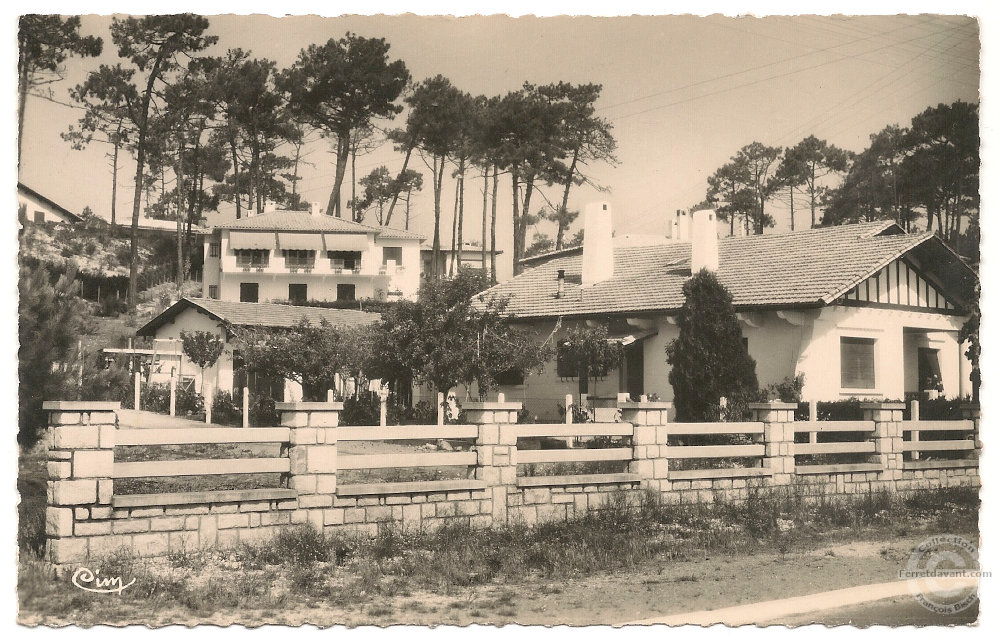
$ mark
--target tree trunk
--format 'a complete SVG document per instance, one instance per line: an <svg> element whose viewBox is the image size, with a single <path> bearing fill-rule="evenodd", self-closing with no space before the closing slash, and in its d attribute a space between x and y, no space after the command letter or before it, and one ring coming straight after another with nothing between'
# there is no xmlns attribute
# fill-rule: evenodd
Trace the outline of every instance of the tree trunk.
<svg viewBox="0 0 1000 644"><path fill-rule="evenodd" d="M516 166L512 166L511 171L512 204L513 240L512 258L513 264L513 272L515 276L520 274L519 265L520 254L519 249L520 248L518 231L521 224L521 217L519 213L519 200L518 193L519 183L518 170Z"/></svg>
<svg viewBox="0 0 1000 644"><path fill-rule="evenodd" d="M184 171L183 167L184 151L184 141L182 135L178 151L178 164L176 172L176 188L177 192L176 207L176 240L177 262L176 273L177 299L179 300L182 294L184 277L183 246L183 219Z"/></svg>
<svg viewBox="0 0 1000 644"><path fill-rule="evenodd" d="M458 205L457 242L456 242L458 254L456 261L456 273L459 271L464 250L464 194L465 160L463 159L460 163L458 182L459 182Z"/></svg>
<svg viewBox="0 0 1000 644"><path fill-rule="evenodd" d="M498 179L498 165L494 164L493 169L491 207L490 257L490 277L492 285L497 283L496 250L497 207Z"/></svg>
<svg viewBox="0 0 1000 644"><path fill-rule="evenodd" d="M26 111L26 100L28 89L28 73L26 65L22 70L19 70L18 107L18 130L17 151L18 165L20 162L22 151L22 143L24 123L24 119Z"/></svg>
<svg viewBox="0 0 1000 644"><path fill-rule="evenodd" d="M240 181L237 148L234 136L229 139L233 166L234 196L234 201L236 209L236 217L237 219L241 218L241 212L240 191L239 187Z"/></svg>
<svg viewBox="0 0 1000 644"><path fill-rule="evenodd" d="M406 150L404 160L400 172L397 176L397 182L401 181L408 165L412 151L412 146L408 146ZM389 226L394 208L397 202L399 194L397 190L393 195L386 217L385 225ZM409 217L409 192L408 190L407 207L407 222Z"/></svg>
<svg viewBox="0 0 1000 644"><path fill-rule="evenodd" d="M442 188L441 183L443 178L444 158L439 159L436 155L433 158L432 174L433 174L432 180L434 196L434 229L432 243L432 255L431 280L438 280L440 273L440 231L441 209L441 194Z"/></svg>
<svg viewBox="0 0 1000 644"><path fill-rule="evenodd" d="M361 221L357 215L356 184L356 161L357 145L351 145L350 155L351 169L351 215L352 221L359 222ZM381 216L380 218L380 225L381 223Z"/></svg>
<svg viewBox="0 0 1000 644"><path fill-rule="evenodd" d="M574 150L572 160L568 170L567 177L564 187L563 196L560 208L560 217L557 223L558 225L556 239L555 250L560 250L563 248L564 236L567 226L565 219L565 215L568 210L568 199L574 176L579 154L579 145Z"/></svg>
<svg viewBox="0 0 1000 644"><path fill-rule="evenodd" d="M349 153L350 143L350 130L338 133L336 166L334 186L332 190L327 208L327 214L342 218L341 203L341 190L343 181L345 176Z"/></svg>
<svg viewBox="0 0 1000 644"><path fill-rule="evenodd" d="M450 259L448 263L447 272L449 277L453 276L455 272L456 248L456 236L458 217L458 210L459 182L456 180L455 193L455 197L453 203L453 215L451 236L450 245Z"/></svg>
<svg viewBox="0 0 1000 644"><path fill-rule="evenodd" d="M111 222L112 226L116 226L116 212L117 190L118 159L120 148L120 140L117 136L114 143L113 162L113 180L111 202Z"/></svg>
<svg viewBox="0 0 1000 644"><path fill-rule="evenodd" d="M790 230L793 231L795 230L795 222L794 199L794 189L792 185L789 185L790 211Z"/></svg>
<svg viewBox="0 0 1000 644"><path fill-rule="evenodd" d="M481 241L481 265L484 272L487 270L488 263L486 242L488 231L488 210L487 212L489 186L488 182L489 176L489 166L488 164L483 167L484 174L483 203Z"/></svg>

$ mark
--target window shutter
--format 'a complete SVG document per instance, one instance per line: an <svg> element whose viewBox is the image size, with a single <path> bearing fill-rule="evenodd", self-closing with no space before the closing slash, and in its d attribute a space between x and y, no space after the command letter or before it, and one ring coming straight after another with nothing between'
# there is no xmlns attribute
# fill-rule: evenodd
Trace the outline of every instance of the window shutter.
<svg viewBox="0 0 1000 644"><path fill-rule="evenodd" d="M875 389L876 385L875 378L875 340L868 338L857 338L841 337L841 373L842 387L852 389Z"/></svg>

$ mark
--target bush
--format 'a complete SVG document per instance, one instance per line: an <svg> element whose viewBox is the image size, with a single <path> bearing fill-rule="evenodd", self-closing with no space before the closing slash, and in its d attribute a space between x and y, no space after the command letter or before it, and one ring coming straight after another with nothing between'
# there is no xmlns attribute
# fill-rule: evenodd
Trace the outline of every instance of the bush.
<svg viewBox="0 0 1000 644"><path fill-rule="evenodd" d="M768 399L777 399L783 402L789 403L794 402L800 402L804 385L805 376L802 372L793 377L787 377L779 383L773 383L768 386L765 391Z"/></svg>
<svg viewBox="0 0 1000 644"><path fill-rule="evenodd" d="M212 422L216 424L235 426L242 426L242 395L233 396L230 392L217 390L213 396L212 411ZM275 401L268 396L251 393L249 401L249 421L251 427L274 427L280 423L280 415L275 408Z"/></svg>
<svg viewBox="0 0 1000 644"><path fill-rule="evenodd" d="M169 413L170 401L170 385L165 383L150 383L141 387L140 400L141 408L146 411L152 411L158 413ZM200 414L204 412L204 401L201 395L191 389L178 386L176 391L175 408L175 414L182 415Z"/></svg>
<svg viewBox="0 0 1000 644"><path fill-rule="evenodd" d="M680 335L666 346L667 362L672 366L668 378L674 390L674 403L678 421L714 421L719 419L719 399L724 396L735 406L748 397L757 398L759 394L754 360L748 355L732 302L732 296L718 280L714 273L703 269L683 284L685 301L677 318Z"/></svg>
<svg viewBox="0 0 1000 644"><path fill-rule="evenodd" d="M116 317L127 312L128 308L126 301L113 296L108 296L101 299L96 310L96 315L100 317Z"/></svg>
<svg viewBox="0 0 1000 644"><path fill-rule="evenodd" d="M240 425L242 422L242 413L240 408L229 391L216 390L213 396L212 405L212 422L223 425Z"/></svg>
<svg viewBox="0 0 1000 644"><path fill-rule="evenodd" d="M121 403L124 408L132 408L134 400L134 386L132 373L125 367L114 363L106 369L92 363L85 364L83 379L83 387L80 393L80 399L85 400L116 401Z"/></svg>
<svg viewBox="0 0 1000 644"><path fill-rule="evenodd" d="M914 399L919 400L919 414L920 420L962 420L962 416L961 403L969 402L967 399L957 398L952 399L940 398L933 400L923 400L921 394L908 394L906 397L907 406L904 412L904 419L910 420L910 410L909 403Z"/></svg>

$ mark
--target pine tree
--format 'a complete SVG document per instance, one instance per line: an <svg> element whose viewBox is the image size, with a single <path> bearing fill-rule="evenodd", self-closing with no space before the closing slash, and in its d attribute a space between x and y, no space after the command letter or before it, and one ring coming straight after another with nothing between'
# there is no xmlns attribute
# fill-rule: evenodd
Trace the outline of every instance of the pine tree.
<svg viewBox="0 0 1000 644"><path fill-rule="evenodd" d="M678 316L679 336L666 347L667 361L672 368L668 378L674 393L674 403L678 421L718 421L719 397L738 398L756 394L758 386L754 360L748 355L732 303L732 298L713 273L703 269L684 284L685 302Z"/></svg>

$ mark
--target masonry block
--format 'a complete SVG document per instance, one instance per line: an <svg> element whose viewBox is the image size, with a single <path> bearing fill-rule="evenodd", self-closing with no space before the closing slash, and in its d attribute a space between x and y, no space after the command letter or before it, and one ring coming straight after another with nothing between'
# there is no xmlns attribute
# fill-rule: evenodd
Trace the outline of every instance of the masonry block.
<svg viewBox="0 0 1000 644"><path fill-rule="evenodd" d="M209 506L206 504L194 504L189 505L170 507L166 508L165 514L170 515L201 515L209 513Z"/></svg>
<svg viewBox="0 0 1000 644"><path fill-rule="evenodd" d="M81 563L87 561L88 557L88 539L84 538L61 538L49 539L47 543L47 554L50 561L55 564L74 563Z"/></svg>
<svg viewBox="0 0 1000 644"><path fill-rule="evenodd" d="M52 429L50 447L57 449L94 449L98 448L100 435L98 427L92 426L86 426L71 425L56 427Z"/></svg>
<svg viewBox="0 0 1000 644"><path fill-rule="evenodd" d="M75 521L80 521L89 519L90 515L89 508L77 506L78 507L73 508L73 515Z"/></svg>
<svg viewBox="0 0 1000 644"><path fill-rule="evenodd" d="M201 517L198 530L199 540L199 547L204 548L210 548L219 545L223 545L220 541L219 536L219 532L217 520L217 514Z"/></svg>
<svg viewBox="0 0 1000 644"><path fill-rule="evenodd" d="M91 504L97 502L97 480L58 480L47 483L52 491L51 504L63 506Z"/></svg>
<svg viewBox="0 0 1000 644"><path fill-rule="evenodd" d="M309 416L308 412L283 412L281 414L281 425L292 428L306 427L309 426Z"/></svg>
<svg viewBox="0 0 1000 644"><path fill-rule="evenodd" d="M171 516L165 517L152 518L150 522L150 529L155 532L163 532L177 530L182 530L185 526L186 518L182 516Z"/></svg>
<svg viewBox="0 0 1000 644"><path fill-rule="evenodd" d="M317 430L313 427L298 427L290 430L289 437L290 444L295 445L309 445L317 443Z"/></svg>
<svg viewBox="0 0 1000 644"><path fill-rule="evenodd" d="M320 474L316 476L316 492L323 494L331 494L335 493L337 485L337 478L336 474Z"/></svg>
<svg viewBox="0 0 1000 644"><path fill-rule="evenodd" d="M49 418L49 422L51 426L66 425L77 425L81 424L82 416L79 412L50 412Z"/></svg>
<svg viewBox="0 0 1000 644"><path fill-rule="evenodd" d="M47 536L54 537L64 537L73 535L74 514L72 508L51 507L47 507L45 515L45 532Z"/></svg>
<svg viewBox="0 0 1000 644"><path fill-rule="evenodd" d="M305 523L308 519L308 511L303 509L299 510L295 510L291 512L291 523L297 525Z"/></svg>
<svg viewBox="0 0 1000 644"><path fill-rule="evenodd" d="M306 475L303 474L290 477L290 487L301 494L312 494L317 492L318 477L315 475Z"/></svg>
<svg viewBox="0 0 1000 644"><path fill-rule="evenodd" d="M236 513L238 514L222 514L217 516L217 525L220 530L224 529L242 527L249 527L249 515Z"/></svg>
<svg viewBox="0 0 1000 644"><path fill-rule="evenodd" d="M357 507L359 508L345 508L344 523L359 523L365 521L365 508Z"/></svg>
<svg viewBox="0 0 1000 644"><path fill-rule="evenodd" d="M102 478L97 481L97 489L98 495L97 502L102 505L107 505L111 503L113 492L113 479L109 478Z"/></svg>
<svg viewBox="0 0 1000 644"><path fill-rule="evenodd" d="M338 449L336 444L322 445L312 446L307 449L307 463L306 472L311 473L324 473L335 474L337 466L337 457Z"/></svg>
<svg viewBox="0 0 1000 644"><path fill-rule="evenodd" d="M154 533L146 534L138 534L133 537L132 546L136 553L142 556L157 556L166 554L170 550L168 533Z"/></svg>
<svg viewBox="0 0 1000 644"><path fill-rule="evenodd" d="M345 510L342 508L331 508L324 510L324 520L323 518L324 525L340 525L344 523L345 519ZM418 515L419 513L419 509L417 509Z"/></svg>
<svg viewBox="0 0 1000 644"><path fill-rule="evenodd" d="M329 495L314 494L316 495L302 495L298 497L299 505L300 508L311 508L332 507L333 503L333 497Z"/></svg>
<svg viewBox="0 0 1000 644"><path fill-rule="evenodd" d="M145 518L161 516L164 514L164 507L150 507L148 508L136 508L130 511L130 518Z"/></svg>
<svg viewBox="0 0 1000 644"><path fill-rule="evenodd" d="M492 424L479 425L478 446L497 445L500 440L500 430L499 425Z"/></svg>
<svg viewBox="0 0 1000 644"><path fill-rule="evenodd" d="M267 501L248 501L246 502L240 502L238 511L241 513L256 512L266 512L270 510L270 503Z"/></svg>
<svg viewBox="0 0 1000 644"><path fill-rule="evenodd" d="M71 463L66 461L57 461L49 460L47 463L47 468L48 480L68 479L71 475Z"/></svg>
<svg viewBox="0 0 1000 644"><path fill-rule="evenodd" d="M307 473L307 456L308 446L293 446L288 451L288 456L290 463L289 473L293 476Z"/></svg>
<svg viewBox="0 0 1000 644"><path fill-rule="evenodd" d="M86 522L77 522L74 527L75 534L78 536L99 536L111 534L111 530L112 526L110 521L90 521Z"/></svg>
<svg viewBox="0 0 1000 644"><path fill-rule="evenodd" d="M551 493L549 489L542 487L544 488L528 488L524 490L524 502L527 504L542 504L551 502Z"/></svg>

